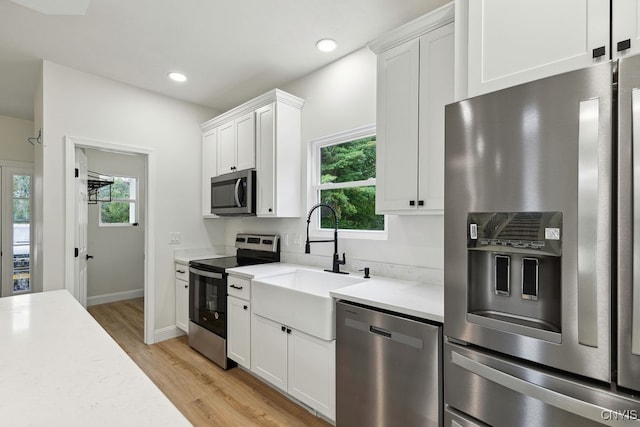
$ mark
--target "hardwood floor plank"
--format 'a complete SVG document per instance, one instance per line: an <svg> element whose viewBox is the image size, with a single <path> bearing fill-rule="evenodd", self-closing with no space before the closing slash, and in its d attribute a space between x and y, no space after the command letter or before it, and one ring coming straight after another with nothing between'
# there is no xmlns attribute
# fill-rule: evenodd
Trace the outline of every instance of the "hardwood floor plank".
<svg viewBox="0 0 640 427"><path fill-rule="evenodd" d="M312 414L243 369L235 368L225 371L188 346L187 336L183 336L148 346L143 343L144 301L142 297L130 300L88 307L89 312L190 421L195 426L235 426L286 427L311 426L326 427L331 425Z"/></svg>

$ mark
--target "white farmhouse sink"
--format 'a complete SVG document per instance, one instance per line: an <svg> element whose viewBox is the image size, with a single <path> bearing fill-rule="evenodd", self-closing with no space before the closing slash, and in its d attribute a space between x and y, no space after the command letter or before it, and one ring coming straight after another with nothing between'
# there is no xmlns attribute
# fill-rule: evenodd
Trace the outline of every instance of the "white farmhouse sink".
<svg viewBox="0 0 640 427"><path fill-rule="evenodd" d="M365 280L358 277L321 271L301 269L296 269L294 272L265 278L252 280L252 304L254 313L282 324L325 340L335 340L335 303L329 292L333 290L355 284Z"/></svg>

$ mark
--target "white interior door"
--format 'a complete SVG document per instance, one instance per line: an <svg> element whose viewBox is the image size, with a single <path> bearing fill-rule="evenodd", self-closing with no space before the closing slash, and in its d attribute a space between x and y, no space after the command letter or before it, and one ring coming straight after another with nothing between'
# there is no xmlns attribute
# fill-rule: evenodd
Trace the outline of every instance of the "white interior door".
<svg viewBox="0 0 640 427"><path fill-rule="evenodd" d="M74 283L74 296L86 309L87 303L87 244L88 210L87 167L87 158L83 150L79 148L75 148L75 167L78 172L75 182L75 210L76 214L75 229L75 241L76 255L74 263L75 270Z"/></svg>

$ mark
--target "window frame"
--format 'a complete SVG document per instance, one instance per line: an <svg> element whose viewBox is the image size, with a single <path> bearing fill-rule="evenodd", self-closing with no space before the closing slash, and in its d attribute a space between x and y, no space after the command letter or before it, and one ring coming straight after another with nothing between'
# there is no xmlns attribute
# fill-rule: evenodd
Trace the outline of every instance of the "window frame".
<svg viewBox="0 0 640 427"><path fill-rule="evenodd" d="M100 177L110 178L115 182L116 178L128 179L135 180L135 199L130 199L116 198L112 197L110 201L106 201L98 200L98 207L97 211L98 219L98 227L130 227L135 226L139 223L138 219L139 213L138 203L139 193L139 177L117 174L105 175L107 174L100 174ZM116 202L133 204L134 220L133 222L123 223L102 223L102 203Z"/></svg>
<svg viewBox="0 0 640 427"><path fill-rule="evenodd" d="M308 178L307 213L315 204L320 203L320 191L325 190L351 188L376 185L376 178L370 178L366 180L320 184L321 160L321 149L328 146L337 145L376 135L376 124L370 124L364 126L310 140L308 144ZM363 230L339 229L339 238L373 240L388 240L388 216L384 214L384 230ZM333 238L333 229L320 229L320 214L316 211L309 226L310 237L328 239Z"/></svg>

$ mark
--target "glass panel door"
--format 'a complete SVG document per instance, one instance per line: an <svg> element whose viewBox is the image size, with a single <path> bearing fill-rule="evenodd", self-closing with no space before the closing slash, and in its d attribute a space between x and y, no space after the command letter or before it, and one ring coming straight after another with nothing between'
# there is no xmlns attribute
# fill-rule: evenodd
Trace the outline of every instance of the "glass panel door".
<svg viewBox="0 0 640 427"><path fill-rule="evenodd" d="M13 271L13 294L22 293L31 291L31 268L30 264L31 254L31 235L30 230L31 208L31 175L14 174L12 177L12 207L13 259L12 265Z"/></svg>

